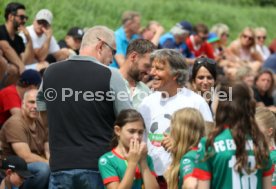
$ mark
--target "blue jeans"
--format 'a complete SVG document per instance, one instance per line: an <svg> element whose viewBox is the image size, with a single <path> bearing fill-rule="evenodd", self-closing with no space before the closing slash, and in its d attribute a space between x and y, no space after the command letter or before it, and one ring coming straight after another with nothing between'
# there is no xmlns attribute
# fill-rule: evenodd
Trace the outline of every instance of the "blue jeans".
<svg viewBox="0 0 276 189"><path fill-rule="evenodd" d="M86 169L71 169L73 170L68 170L53 172L51 172L50 178L49 189L104 189L104 187L100 173L98 171L94 171Z"/></svg>
<svg viewBox="0 0 276 189"><path fill-rule="evenodd" d="M35 162L31 163L27 163L28 169L34 176L25 180L23 184L20 188L21 189L46 189L48 188L50 172L50 169L48 164L43 162Z"/></svg>

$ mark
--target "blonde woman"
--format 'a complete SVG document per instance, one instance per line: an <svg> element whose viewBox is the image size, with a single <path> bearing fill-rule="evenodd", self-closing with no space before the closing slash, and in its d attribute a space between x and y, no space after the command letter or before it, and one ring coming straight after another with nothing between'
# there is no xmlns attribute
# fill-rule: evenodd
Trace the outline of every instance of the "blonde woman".
<svg viewBox="0 0 276 189"><path fill-rule="evenodd" d="M258 107L256 110L255 118L260 130L264 134L270 149L270 157L274 166L275 168L276 166L276 146L275 148L276 140L276 118L274 114L268 109L263 107ZM276 171L274 168L274 171L272 179L272 189L276 189Z"/></svg>
<svg viewBox="0 0 276 189"><path fill-rule="evenodd" d="M253 29L249 27L247 27L243 29L243 30L240 34L238 39L232 42L228 48L229 58L230 61L234 61L238 64L237 67L244 65L249 65L255 72L259 70L262 65L263 61L263 59L261 55L256 49L255 33Z"/></svg>
<svg viewBox="0 0 276 189"><path fill-rule="evenodd" d="M171 123L171 136L174 141L173 143L172 158L172 162L169 169L166 173L166 177L168 185L168 189L196 188L197 182L196 178L192 177L192 174L194 166L194 161L196 157L196 153L199 140L203 137L204 133L204 120L200 112L193 108L184 108L174 112Z"/></svg>

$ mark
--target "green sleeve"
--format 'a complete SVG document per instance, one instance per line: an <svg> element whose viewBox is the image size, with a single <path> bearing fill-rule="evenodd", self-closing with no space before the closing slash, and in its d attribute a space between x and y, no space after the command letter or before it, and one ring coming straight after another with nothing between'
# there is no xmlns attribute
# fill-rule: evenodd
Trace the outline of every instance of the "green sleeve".
<svg viewBox="0 0 276 189"><path fill-rule="evenodd" d="M195 166L193 174L195 177L201 180L210 180L211 178L211 167L209 162L210 160L210 158L208 159L207 160L205 156L206 152L206 147L205 149L206 141L206 137L202 138L199 144L197 153L195 162Z"/></svg>
<svg viewBox="0 0 276 189"><path fill-rule="evenodd" d="M120 181L119 176L116 170L116 169L111 161L111 160L104 156L103 156L99 159L98 164L99 169L103 182L105 185L111 182L118 182Z"/></svg>

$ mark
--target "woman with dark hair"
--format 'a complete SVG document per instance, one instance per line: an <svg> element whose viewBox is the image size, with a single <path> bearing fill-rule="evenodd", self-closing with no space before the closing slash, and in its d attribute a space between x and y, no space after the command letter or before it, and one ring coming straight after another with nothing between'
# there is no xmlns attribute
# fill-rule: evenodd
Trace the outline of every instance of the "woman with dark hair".
<svg viewBox="0 0 276 189"><path fill-rule="evenodd" d="M267 69L260 71L255 78L254 83L254 88L253 86L255 100L257 101L258 105L265 106L273 106L274 102L273 101L272 93L274 88L274 83L275 83L274 79L273 72L268 69Z"/></svg>
<svg viewBox="0 0 276 189"><path fill-rule="evenodd" d="M271 189L271 182L273 171L272 163L269 154L269 147L263 134L258 127L255 120L255 103L252 92L246 84L242 83L238 83L231 87L227 86L221 86L220 92L226 94L228 99L220 99L216 113L216 125L213 131L206 137L201 140L199 146L197 162L195 166L194 176L199 179L198 188L203 189L222 189L220 188L243 189L247 188L256 189Z"/></svg>
<svg viewBox="0 0 276 189"><path fill-rule="evenodd" d="M200 58L196 59L192 69L191 82L192 90L197 93L201 95L206 101L209 105L211 108L212 100L212 93L214 92L214 88L216 80L217 73L216 70L216 63L214 60L207 58Z"/></svg>
<svg viewBox="0 0 276 189"><path fill-rule="evenodd" d="M139 189L157 189L158 185L157 181L155 177L156 175L153 168L153 163L151 158L147 154L147 149L146 144L142 140L145 127L144 121L140 113L135 110L131 109L126 109L121 111L117 118L115 122L114 131L114 137L111 144L112 150L104 155L100 158L98 163L101 176L106 189L132 188Z"/></svg>

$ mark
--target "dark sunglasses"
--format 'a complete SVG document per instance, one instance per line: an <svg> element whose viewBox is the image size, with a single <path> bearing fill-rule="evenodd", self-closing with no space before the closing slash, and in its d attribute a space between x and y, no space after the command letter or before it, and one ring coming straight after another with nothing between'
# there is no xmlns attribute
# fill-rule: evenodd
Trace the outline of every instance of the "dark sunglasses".
<svg viewBox="0 0 276 189"><path fill-rule="evenodd" d="M24 15L13 15L18 17L22 20L28 20L28 16Z"/></svg>
<svg viewBox="0 0 276 189"><path fill-rule="evenodd" d="M102 42L111 49L113 57L114 55L115 57L116 51L113 47L103 40L98 37L97 38L98 40Z"/></svg>
<svg viewBox="0 0 276 189"><path fill-rule="evenodd" d="M50 24L45 20L37 20L37 22L40 26L41 25L46 28L50 26Z"/></svg>
<svg viewBox="0 0 276 189"><path fill-rule="evenodd" d="M199 58L197 59L196 59L194 64L202 64L207 63L215 65L216 63L213 59L205 58Z"/></svg>
<svg viewBox="0 0 276 189"><path fill-rule="evenodd" d="M253 40L253 37L243 34L242 37L247 39L251 41Z"/></svg>
<svg viewBox="0 0 276 189"><path fill-rule="evenodd" d="M257 39L261 40L259 39L261 39L265 40L266 38L266 36L257 36Z"/></svg>

